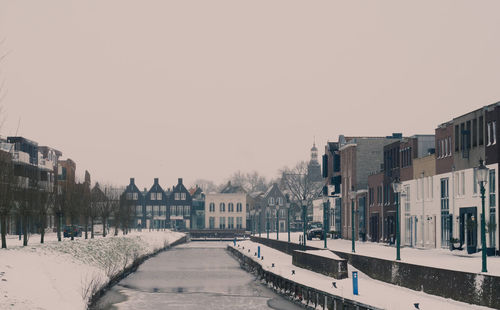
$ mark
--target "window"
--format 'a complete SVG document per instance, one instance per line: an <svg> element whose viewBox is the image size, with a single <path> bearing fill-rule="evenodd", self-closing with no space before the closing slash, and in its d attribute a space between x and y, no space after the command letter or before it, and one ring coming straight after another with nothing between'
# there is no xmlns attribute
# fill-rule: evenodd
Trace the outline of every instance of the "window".
<svg viewBox="0 0 500 310"><path fill-rule="evenodd" d="M379 186L377 188L377 201L378 205L381 205L382 203L382 196L383 198L382 192L382 188L383 187Z"/></svg>
<svg viewBox="0 0 500 310"><path fill-rule="evenodd" d="M215 227L215 217L209 217L209 227L210 229L214 229Z"/></svg>
<svg viewBox="0 0 500 310"><path fill-rule="evenodd" d="M176 215L176 206L170 206L170 215L172 216Z"/></svg>
<svg viewBox="0 0 500 310"><path fill-rule="evenodd" d="M406 212L410 212L410 186L408 185L409 186L405 186L405 191L406 195L405 200L405 210Z"/></svg>
<svg viewBox="0 0 500 310"><path fill-rule="evenodd" d="M181 200L186 200L186 193L182 193L180 194L181 196Z"/></svg>
<svg viewBox="0 0 500 310"><path fill-rule="evenodd" d="M225 221L225 217L220 217L219 220L219 229L225 229L226 227Z"/></svg>
<svg viewBox="0 0 500 310"><path fill-rule="evenodd" d="M440 193L441 201L441 246L444 248L449 247L450 232L451 228L451 223L449 213L449 188L448 184L449 184L448 178L441 178L440 182L441 188L441 195Z"/></svg>
<svg viewBox="0 0 500 310"><path fill-rule="evenodd" d="M138 200L138 193L133 193L133 200Z"/></svg>
<svg viewBox="0 0 500 310"><path fill-rule="evenodd" d="M163 204L160 208L160 214L161 216L166 215L166 206L164 205Z"/></svg>
<svg viewBox="0 0 500 310"><path fill-rule="evenodd" d="M237 212L242 212L242 204L241 203L237 203Z"/></svg>
<svg viewBox="0 0 500 310"><path fill-rule="evenodd" d="M209 205L209 212L215 212L215 205L212 201Z"/></svg>
<svg viewBox="0 0 500 310"><path fill-rule="evenodd" d="M466 138L466 142L465 144L468 149L472 148L471 147L471 122L470 120L466 122L466 131L468 136Z"/></svg>
<svg viewBox="0 0 500 310"><path fill-rule="evenodd" d="M157 193L156 196L157 201L158 200L162 200L162 193Z"/></svg>
<svg viewBox="0 0 500 310"><path fill-rule="evenodd" d="M274 197L270 197L268 200L269 204L270 205L274 205Z"/></svg>
<svg viewBox="0 0 500 310"><path fill-rule="evenodd" d="M477 146L477 131L478 124L477 119L476 117L473 121L472 130L472 145L473 147Z"/></svg>
<svg viewBox="0 0 500 310"><path fill-rule="evenodd" d="M487 142L488 140L487 146L489 146L493 143L491 143L492 139L490 138L492 138L491 131L491 122L488 122L487 125Z"/></svg>
<svg viewBox="0 0 500 310"><path fill-rule="evenodd" d="M143 209L142 211L142 206L138 205L136 207L136 212L138 215L142 215Z"/></svg>
<svg viewBox="0 0 500 310"><path fill-rule="evenodd" d="M175 200L180 200L180 193L175 193L174 195L175 199L174 197Z"/></svg>
<svg viewBox="0 0 500 310"><path fill-rule="evenodd" d="M186 205L185 205L183 209L184 209L184 216L190 216L190 206Z"/></svg>
<svg viewBox="0 0 500 310"><path fill-rule="evenodd" d="M446 139L448 139L449 147L449 153L446 155L451 156L452 152L452 138L451 136Z"/></svg>
<svg viewBox="0 0 500 310"><path fill-rule="evenodd" d="M228 212L234 212L234 207L233 203L229 202L231 203L228 203Z"/></svg>
<svg viewBox="0 0 500 310"><path fill-rule="evenodd" d="M492 124L492 134L493 138L492 145L495 145L496 143L496 121L493 121Z"/></svg>
<svg viewBox="0 0 500 310"><path fill-rule="evenodd" d="M159 214L159 207L158 205L154 205L153 208L153 214L154 216L158 216Z"/></svg>
<svg viewBox="0 0 500 310"><path fill-rule="evenodd" d="M479 134L479 145L483 145L484 143L484 120L483 116L480 116L479 119L479 124L478 128ZM458 140L455 140L455 143L458 144L456 141Z"/></svg>
<svg viewBox="0 0 500 310"><path fill-rule="evenodd" d="M457 125L455 125L455 151L458 151L459 149L459 143L460 139L459 132L459 126ZM481 142L479 143L482 144ZM481 141L481 137L480 140Z"/></svg>
<svg viewBox="0 0 500 310"><path fill-rule="evenodd" d="M176 212L177 216L182 216L183 214L183 206L177 206L176 208Z"/></svg>
<svg viewBox="0 0 500 310"><path fill-rule="evenodd" d="M232 217L228 217L228 229L234 229L234 218Z"/></svg>
<svg viewBox="0 0 500 310"><path fill-rule="evenodd" d="M237 222L237 227L235 228L240 229L244 228L242 226L242 217L238 217L236 218Z"/></svg>
<svg viewBox="0 0 500 310"><path fill-rule="evenodd" d="M127 193L126 196L127 201L128 200L132 200L132 193Z"/></svg>
<svg viewBox="0 0 500 310"><path fill-rule="evenodd" d="M150 193L150 200L156 200L156 193Z"/></svg>
<svg viewBox="0 0 500 310"><path fill-rule="evenodd" d="M220 212L225 212L225 203L220 203Z"/></svg>
<svg viewBox="0 0 500 310"><path fill-rule="evenodd" d="M146 211L147 215L151 215L152 210L152 206L151 205L147 205L149 206L146 206Z"/></svg>
<svg viewBox="0 0 500 310"><path fill-rule="evenodd" d="M496 204L496 196L495 198L496 191L495 172L495 170L494 169L490 169L489 172L489 204L490 208L495 208Z"/></svg>
<svg viewBox="0 0 500 310"><path fill-rule="evenodd" d="M278 205L282 205L283 204L283 200L282 197L278 197L277 199L277 203Z"/></svg>
<svg viewBox="0 0 500 310"><path fill-rule="evenodd" d="M448 141L446 138L445 140L441 140L444 141L444 155L446 156L448 153Z"/></svg>

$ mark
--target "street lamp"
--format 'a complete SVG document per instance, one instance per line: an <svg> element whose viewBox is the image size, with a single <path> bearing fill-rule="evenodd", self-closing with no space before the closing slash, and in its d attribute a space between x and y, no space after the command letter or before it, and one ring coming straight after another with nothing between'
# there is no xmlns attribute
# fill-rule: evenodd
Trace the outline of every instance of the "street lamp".
<svg viewBox="0 0 500 310"><path fill-rule="evenodd" d="M276 210L276 226L277 240L279 240L279 205L277 202L275 206Z"/></svg>
<svg viewBox="0 0 500 310"><path fill-rule="evenodd" d="M266 216L267 220L266 227L267 235L267 239L269 239L270 222L270 212L268 207L266 207Z"/></svg>
<svg viewBox="0 0 500 310"><path fill-rule="evenodd" d="M258 218L258 228L259 238L261 238L261 210L259 209L257 212L258 216L257 214ZM258 207L260 208L260 206Z"/></svg>
<svg viewBox="0 0 500 310"><path fill-rule="evenodd" d="M353 186L350 192L349 191L349 196L351 200L351 217L352 235L352 253L355 253L355 234L354 215L354 201L356 197L356 191L355 193L354 188Z"/></svg>
<svg viewBox="0 0 500 310"><path fill-rule="evenodd" d="M323 195L323 231L324 247L326 250L327 246L327 235L328 217L328 197L327 195Z"/></svg>
<svg viewBox="0 0 500 310"><path fill-rule="evenodd" d="M393 190L396 195L396 243L397 251L396 260L401 260L400 257L400 206L400 202L399 200L400 194L402 190L402 186L401 182L397 179L392 183Z"/></svg>
<svg viewBox="0 0 500 310"><path fill-rule="evenodd" d="M290 203L288 202L286 203L287 215L287 227L288 239L288 243L290 243Z"/></svg>
<svg viewBox="0 0 500 310"><path fill-rule="evenodd" d="M488 169L483 163L482 158L479 162L479 166L477 169L477 180L480 186L480 190L482 203L481 226L481 232L482 254L482 272L487 272L486 251L486 246L485 223L485 185L487 182L488 173Z"/></svg>
<svg viewBox="0 0 500 310"><path fill-rule="evenodd" d="M302 205L303 229L303 245L305 251L306 249L307 229L307 202L306 200L302 200Z"/></svg>

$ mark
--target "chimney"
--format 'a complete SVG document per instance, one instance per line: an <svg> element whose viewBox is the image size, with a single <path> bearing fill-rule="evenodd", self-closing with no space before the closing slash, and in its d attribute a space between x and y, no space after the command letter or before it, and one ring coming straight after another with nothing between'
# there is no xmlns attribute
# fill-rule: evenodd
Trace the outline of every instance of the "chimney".
<svg viewBox="0 0 500 310"><path fill-rule="evenodd" d="M182 178L178 178L178 184L182 184L183 180Z"/></svg>
<svg viewBox="0 0 500 310"><path fill-rule="evenodd" d="M159 180L158 178L154 178L154 184L158 184Z"/></svg>
<svg viewBox="0 0 500 310"><path fill-rule="evenodd" d="M135 178L130 178L130 183L131 185L135 184Z"/></svg>

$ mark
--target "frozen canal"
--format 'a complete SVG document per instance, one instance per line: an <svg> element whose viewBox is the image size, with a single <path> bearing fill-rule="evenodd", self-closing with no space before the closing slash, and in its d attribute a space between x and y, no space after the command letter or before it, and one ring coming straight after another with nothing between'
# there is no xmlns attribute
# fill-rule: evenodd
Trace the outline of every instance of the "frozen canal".
<svg viewBox="0 0 500 310"><path fill-rule="evenodd" d="M225 251L226 242L193 242L162 253L141 265L135 273L130 275L118 284L101 299L100 309L293 309L302 309L276 294L263 285L252 275L241 269L238 262Z"/></svg>

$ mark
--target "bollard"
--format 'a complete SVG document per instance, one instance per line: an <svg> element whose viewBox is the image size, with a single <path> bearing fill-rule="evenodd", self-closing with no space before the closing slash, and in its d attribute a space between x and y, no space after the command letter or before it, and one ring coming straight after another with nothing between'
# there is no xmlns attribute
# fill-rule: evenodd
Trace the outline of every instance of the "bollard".
<svg viewBox="0 0 500 310"><path fill-rule="evenodd" d="M353 283L353 293L354 295L358 295L358 273L357 271L353 271L352 273Z"/></svg>
<svg viewBox="0 0 500 310"><path fill-rule="evenodd" d="M257 253L258 253L257 257L260 258L260 246L258 246L258 250Z"/></svg>

